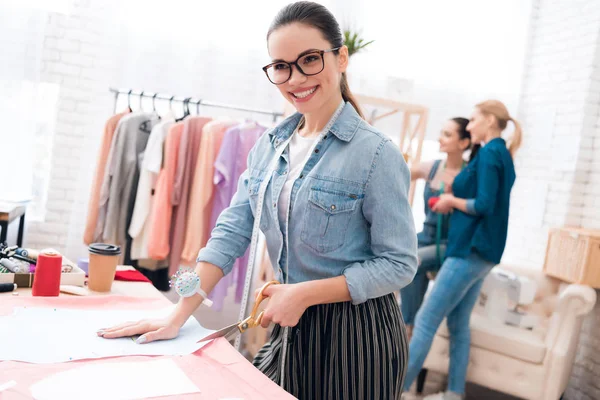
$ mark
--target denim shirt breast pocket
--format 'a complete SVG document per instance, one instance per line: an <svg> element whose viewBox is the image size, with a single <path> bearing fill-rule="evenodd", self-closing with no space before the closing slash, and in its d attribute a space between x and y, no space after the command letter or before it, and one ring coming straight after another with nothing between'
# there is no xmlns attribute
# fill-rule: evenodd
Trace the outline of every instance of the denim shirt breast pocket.
<svg viewBox="0 0 600 400"><path fill-rule="evenodd" d="M250 205L254 216L256 217L257 213L257 209L260 186L262 183L266 175L265 171L254 169L250 169L249 171L248 192ZM264 232L268 231L270 228L270 217L269 213L270 209L269 207L265 207L263 202L263 207L260 224L260 230Z"/></svg>
<svg viewBox="0 0 600 400"><path fill-rule="evenodd" d="M314 250L319 253L327 253L335 250L339 248L344 244L348 227L352 217L359 207L358 205L362 196L357 194L323 188L311 188L308 197L308 203L304 218L301 234L301 238L302 242Z"/></svg>

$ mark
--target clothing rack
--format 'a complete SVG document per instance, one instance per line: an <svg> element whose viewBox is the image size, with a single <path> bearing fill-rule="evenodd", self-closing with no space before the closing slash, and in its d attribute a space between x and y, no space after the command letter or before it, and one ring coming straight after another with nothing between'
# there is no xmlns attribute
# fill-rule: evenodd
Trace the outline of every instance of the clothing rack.
<svg viewBox="0 0 600 400"><path fill-rule="evenodd" d="M196 107L204 106L241 111L272 116L274 122L276 122L277 118L284 116L283 112L272 111L238 106L204 100L199 98L175 96L153 92L148 92L141 90L114 88L110 87L108 91L114 93L114 113L116 113L117 102L119 95L126 95L129 97L133 96L141 98L146 98L164 100L171 102L169 103L176 102L181 103L184 105L196 105Z"/></svg>

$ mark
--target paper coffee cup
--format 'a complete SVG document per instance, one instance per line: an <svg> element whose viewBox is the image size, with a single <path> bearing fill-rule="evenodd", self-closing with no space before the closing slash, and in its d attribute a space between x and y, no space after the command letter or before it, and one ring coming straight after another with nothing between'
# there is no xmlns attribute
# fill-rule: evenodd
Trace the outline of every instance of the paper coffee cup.
<svg viewBox="0 0 600 400"><path fill-rule="evenodd" d="M88 288L93 291L100 292L110 292L114 279L119 258L121 251L120 247L115 245L99 243L94 243L89 246L88 284Z"/></svg>

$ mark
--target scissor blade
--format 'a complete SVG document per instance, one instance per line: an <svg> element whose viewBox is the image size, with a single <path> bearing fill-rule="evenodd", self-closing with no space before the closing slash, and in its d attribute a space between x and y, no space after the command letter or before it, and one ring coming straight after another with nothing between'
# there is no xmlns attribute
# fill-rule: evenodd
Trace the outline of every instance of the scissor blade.
<svg viewBox="0 0 600 400"><path fill-rule="evenodd" d="M198 342L202 342L222 337L224 337L229 340L241 332L240 331L237 324L233 324L229 326L221 329L199 340Z"/></svg>

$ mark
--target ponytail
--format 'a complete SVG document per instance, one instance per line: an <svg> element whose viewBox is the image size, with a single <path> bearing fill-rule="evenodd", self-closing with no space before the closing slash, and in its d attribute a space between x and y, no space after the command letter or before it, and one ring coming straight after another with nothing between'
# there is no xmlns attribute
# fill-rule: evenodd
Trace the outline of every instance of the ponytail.
<svg viewBox="0 0 600 400"><path fill-rule="evenodd" d="M513 159L522 142L522 131L520 123L511 117L505 105L501 102L497 100L487 100L476 105L480 112L487 115L493 115L496 120L498 129L502 132L507 126L508 121L512 121L515 126L513 137L508 146L509 153ZM476 153L474 145L474 153Z"/></svg>
<svg viewBox="0 0 600 400"><path fill-rule="evenodd" d="M520 148L522 140L522 131L520 123L516 120L511 117L509 117L509 121L512 121L515 127L513 135L510 143L508 147L508 149L513 159L515 158L515 155L518 149Z"/></svg>
<svg viewBox="0 0 600 400"><path fill-rule="evenodd" d="M341 92L343 100L350 103L354 108L360 116L361 118L365 119L365 118L359 105L358 102L350 90L349 87L346 74L347 73L343 72L340 85L341 87Z"/></svg>

